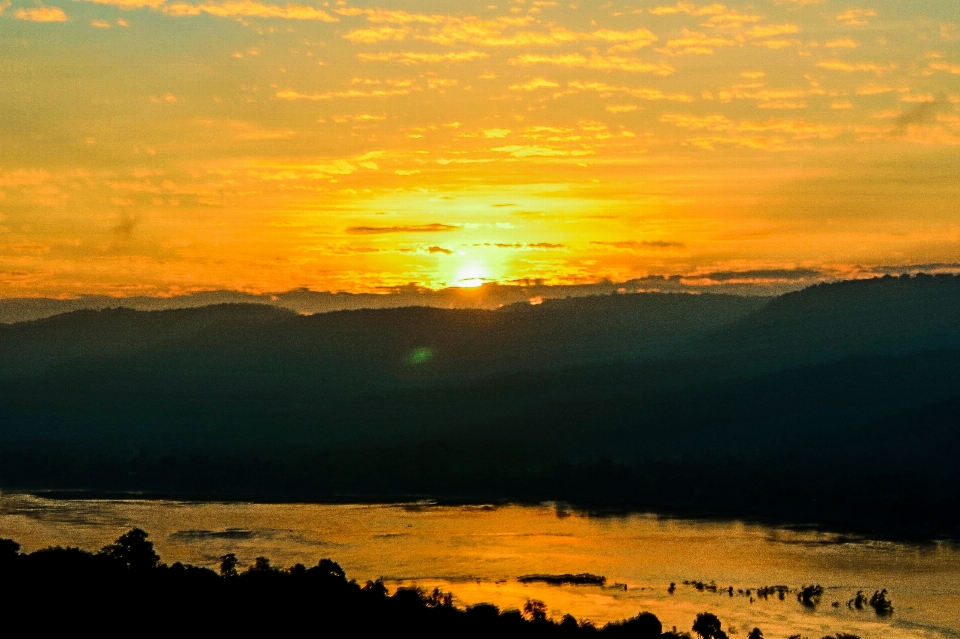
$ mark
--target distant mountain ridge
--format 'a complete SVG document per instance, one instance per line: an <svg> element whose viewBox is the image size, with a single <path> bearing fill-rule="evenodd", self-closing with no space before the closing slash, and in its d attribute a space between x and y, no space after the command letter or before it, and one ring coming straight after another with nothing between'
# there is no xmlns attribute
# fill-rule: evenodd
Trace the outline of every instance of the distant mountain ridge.
<svg viewBox="0 0 960 639"><path fill-rule="evenodd" d="M561 499L589 505L760 514L888 525L901 519L959 531L960 468L948 463L960 442L960 277L918 275L820 285L772 299L717 295L625 294L525 302L491 310L415 307L342 311L308 316L266 305L233 304L153 312L118 309L82 311L0 327L0 486L162 491L171 494L311 499L397 498L411 495L450 499Z"/></svg>

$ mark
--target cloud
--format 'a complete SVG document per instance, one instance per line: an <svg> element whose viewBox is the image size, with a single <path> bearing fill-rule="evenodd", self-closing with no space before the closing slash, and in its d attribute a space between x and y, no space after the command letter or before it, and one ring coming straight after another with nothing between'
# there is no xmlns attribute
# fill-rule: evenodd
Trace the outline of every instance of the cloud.
<svg viewBox="0 0 960 639"><path fill-rule="evenodd" d="M850 26L860 26L868 24L868 18L872 18L877 16L877 12L873 10L863 9L851 9L835 15L835 19L844 24Z"/></svg>
<svg viewBox="0 0 960 639"><path fill-rule="evenodd" d="M483 130L484 136L489 139L494 138L505 138L513 132L509 129L501 129L497 128L495 129L489 129Z"/></svg>
<svg viewBox="0 0 960 639"><path fill-rule="evenodd" d="M855 41L849 38L843 38L827 42L824 46L828 48L858 48L859 44Z"/></svg>
<svg viewBox="0 0 960 639"><path fill-rule="evenodd" d="M379 98L410 95L410 89L404 88L398 88L396 89L381 89L365 91L357 89L353 89L341 91L334 91L322 93L303 94L293 90L279 90L275 93L277 98L283 100L304 100L319 101L340 98Z"/></svg>
<svg viewBox="0 0 960 639"><path fill-rule="evenodd" d="M611 248L631 250L639 248L665 249L670 248L685 248L685 244L681 242L667 241L620 241L608 242L594 241L590 243L594 245L613 247Z"/></svg>
<svg viewBox="0 0 960 639"><path fill-rule="evenodd" d="M166 2L164 0L84 0L96 4L108 5L123 9L133 9L148 8L157 9Z"/></svg>
<svg viewBox="0 0 960 639"><path fill-rule="evenodd" d="M827 91L819 87L811 88L785 89L764 89L762 83L753 83L746 85L738 85L718 92L719 101L726 103L735 100L745 99L759 101L761 108L776 108L770 105L781 104L799 104L799 100L811 96L819 96L826 95Z"/></svg>
<svg viewBox="0 0 960 639"><path fill-rule="evenodd" d="M844 131L844 127L799 120L772 119L765 121L734 121L723 115L700 116L681 114L665 114L659 119L663 122L692 131L702 131L724 135L701 136L688 139L691 144L711 151L719 144L769 150L783 148L788 136L791 141L814 139L832 139Z"/></svg>
<svg viewBox="0 0 960 639"><path fill-rule="evenodd" d="M495 243L494 246L498 248L505 249L536 250L556 250L566 248L566 245L559 243L551 243L541 242L539 243Z"/></svg>
<svg viewBox="0 0 960 639"><path fill-rule="evenodd" d="M742 39L727 38L720 36L711 36L684 28L682 37L674 38L668 40L665 47L658 49L658 52L665 53L669 55L712 55L717 47L724 47L742 46Z"/></svg>
<svg viewBox="0 0 960 639"><path fill-rule="evenodd" d="M692 102L693 98L687 94L677 93L666 94L658 89L639 87L629 87L610 85L603 82L587 82L573 81L568 84L568 89L575 91L593 91L605 95L622 94L649 101L659 101L663 100L681 102Z"/></svg>
<svg viewBox="0 0 960 639"><path fill-rule="evenodd" d="M0 15L2 15L7 8L10 7L12 3L11 0L0 0Z"/></svg>
<svg viewBox="0 0 960 639"><path fill-rule="evenodd" d="M272 18L307 21L338 22L338 18L332 16L324 10L302 5L288 5L284 7L260 3L254 0L236 0L220 3L195 4L179 3L162 6L163 13L176 17L195 16L206 14L218 17L239 17Z"/></svg>
<svg viewBox="0 0 960 639"><path fill-rule="evenodd" d="M63 10L57 7L48 7L42 6L33 8L23 8L17 9L14 15L17 19L28 21L41 23L60 22L65 22L67 17Z"/></svg>
<svg viewBox="0 0 960 639"><path fill-rule="evenodd" d="M140 217L132 216L124 212L121 215L117 223L113 226L111 230L113 234L123 239L127 239L131 238L136 228L140 223Z"/></svg>
<svg viewBox="0 0 960 639"><path fill-rule="evenodd" d="M51 179L51 174L44 170L18 169L7 172L0 171L0 187L38 186L44 183Z"/></svg>
<svg viewBox="0 0 960 639"><path fill-rule="evenodd" d="M555 147L532 145L511 145L491 149L493 152L506 153L515 158L546 157L581 157L595 154L595 151L583 150L570 150L554 148Z"/></svg>
<svg viewBox="0 0 960 639"><path fill-rule="evenodd" d="M437 246L432 246L427 250L431 254L437 254L452 255L454 252L448 249Z"/></svg>
<svg viewBox="0 0 960 639"><path fill-rule="evenodd" d="M888 93L894 91L893 87L881 85L868 85L858 88L856 91L857 95L866 96L878 95Z"/></svg>
<svg viewBox="0 0 960 639"><path fill-rule="evenodd" d="M387 41L404 41L411 30L408 28L399 28L388 26L382 26L377 28L357 29L349 32L343 36L346 40L356 43L370 44Z"/></svg>
<svg viewBox="0 0 960 639"><path fill-rule="evenodd" d="M405 24L417 23L428 24L441 24L449 18L443 15L412 14L402 10L367 9L363 9L355 7L346 7L335 10L338 15L354 17L357 16L365 16L368 21L376 23Z"/></svg>
<svg viewBox="0 0 960 639"><path fill-rule="evenodd" d="M671 75L675 71L674 67L666 64L647 63L635 58L609 57L597 54L587 57L580 53L551 55L525 54L510 60L511 64L526 66L545 64L569 68L582 68L600 70L618 70L639 73L651 73L656 75L665 76Z"/></svg>
<svg viewBox="0 0 960 639"><path fill-rule="evenodd" d="M535 78L524 83L511 85L508 89L513 90L522 90L529 91L544 88L557 88L561 86L557 83L543 78Z"/></svg>
<svg viewBox="0 0 960 639"><path fill-rule="evenodd" d="M930 70L944 71L954 75L960 75L960 64L952 64L944 62L933 62L929 63Z"/></svg>
<svg viewBox="0 0 960 639"><path fill-rule="evenodd" d="M788 23L779 25L758 25L748 31L746 35L752 38L767 38L782 35L799 33L800 29L798 25Z"/></svg>
<svg viewBox="0 0 960 639"><path fill-rule="evenodd" d="M879 75L889 70L897 68L894 64L884 65L871 62L855 63L849 63L838 60L831 60L829 61L820 61L816 66L823 69L847 72L872 72Z"/></svg>
<svg viewBox="0 0 960 639"><path fill-rule="evenodd" d="M941 111L942 106L938 100L924 100L911 109L905 111L898 116L895 122L895 135L901 135L905 134L909 125L922 124L928 123L934 121L937 114Z"/></svg>
<svg viewBox="0 0 960 639"><path fill-rule="evenodd" d="M395 52L388 52L372 54L361 53L357 56L359 60L366 62L395 62L406 65L411 65L425 63L444 63L471 62L488 58L490 54L474 51L467 52L429 53Z"/></svg>
<svg viewBox="0 0 960 639"><path fill-rule="evenodd" d="M679 2L675 5L671 6L660 6L649 9L648 13L657 16L680 14L686 14L692 16L711 16L726 13L727 9L724 5L717 3L702 7L698 7L694 4L690 2Z"/></svg>
<svg viewBox="0 0 960 639"><path fill-rule="evenodd" d="M796 280L817 279L823 277L823 273L819 270L800 268L802 269L761 269L738 271L719 271L686 275L687 278L704 279L721 282L727 282L737 280Z"/></svg>
<svg viewBox="0 0 960 639"><path fill-rule="evenodd" d="M510 31L530 26L537 21L531 16L503 16L493 19L484 19L474 16L463 17L438 15L410 14L403 11L392 11L352 9L350 15L365 15L370 22L383 22L402 25L421 24L429 28L427 33L418 32L413 35L415 39L445 46L464 44L487 47L509 47L554 46L577 42L602 42L612 44L609 52L629 52L648 46L658 39L649 29L640 28L630 31L603 29L591 31L575 31L551 24L545 31ZM376 34L362 34L354 37L376 37Z"/></svg>
<svg viewBox="0 0 960 639"><path fill-rule="evenodd" d="M103 4L122 9L144 9L142 8L158 9L167 0L83 0L86 2L91 2L94 4Z"/></svg>
<svg viewBox="0 0 960 639"><path fill-rule="evenodd" d="M461 226L437 223L429 223L431 224L394 226L355 226L346 228L346 232L351 234L372 235L395 234L431 233L450 232L460 230Z"/></svg>

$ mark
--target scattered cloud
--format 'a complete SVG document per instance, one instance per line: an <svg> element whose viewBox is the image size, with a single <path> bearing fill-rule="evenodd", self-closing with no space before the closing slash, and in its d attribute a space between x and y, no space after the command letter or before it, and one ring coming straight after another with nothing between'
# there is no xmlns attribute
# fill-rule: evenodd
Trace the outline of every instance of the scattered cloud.
<svg viewBox="0 0 960 639"><path fill-rule="evenodd" d="M437 233L457 231L463 227L455 225L436 223L429 224L390 226L352 226L347 228L346 232L351 234L370 235L402 234Z"/></svg>
<svg viewBox="0 0 960 639"><path fill-rule="evenodd" d="M849 38L842 38L827 42L824 46L828 48L858 48L859 44L855 41Z"/></svg>
<svg viewBox="0 0 960 639"><path fill-rule="evenodd" d="M254 0L234 0L229 2L198 4L177 3L163 6L164 13L173 16L196 16L202 14L206 14L218 17L275 18L294 20L331 22L335 22L339 20L323 10L308 6L296 5L287 5L283 7L276 5L263 4Z"/></svg>
<svg viewBox="0 0 960 639"><path fill-rule="evenodd" d="M713 16L723 14L727 12L727 8L723 4L715 3L699 7L690 2L679 2L675 5L671 6L660 6L649 9L647 13L658 16L681 14L686 14L692 16Z"/></svg>
<svg viewBox="0 0 960 639"><path fill-rule="evenodd" d="M953 64L945 62L930 62L928 66L931 70L940 71L944 71L954 75L960 75L960 64Z"/></svg>
<svg viewBox="0 0 960 639"><path fill-rule="evenodd" d="M132 237L135 230L141 221L139 217L122 212L117 222L113 226L111 230L113 234L123 239L129 239Z"/></svg>
<svg viewBox="0 0 960 639"><path fill-rule="evenodd" d="M847 72L872 72L879 75L896 68L896 65L890 64L885 65L871 62L851 63L838 60L820 61L816 66L823 69Z"/></svg>
<svg viewBox="0 0 960 639"><path fill-rule="evenodd" d="M294 90L279 90L275 93L277 98L283 100L303 100L320 101L329 100L337 98L382 98L409 95L412 91L407 88L397 88L395 89L385 89L365 90L354 89L307 94L301 93Z"/></svg>
<svg viewBox="0 0 960 639"><path fill-rule="evenodd" d="M509 87L510 90L519 90L530 91L543 88L558 88L561 84L542 78L536 78L523 83L514 84Z"/></svg>
<svg viewBox="0 0 960 639"><path fill-rule="evenodd" d="M591 242L591 244L624 250L647 249L656 249L685 248L686 245L682 242L653 240L655 241L614 241L610 242L598 241Z"/></svg>
<svg viewBox="0 0 960 639"><path fill-rule="evenodd" d="M716 35L709 35L684 28L682 33L682 37L672 38L668 40L665 47L656 50L669 55L709 55L714 53L716 48L743 46L744 38L727 37Z"/></svg>
<svg viewBox="0 0 960 639"><path fill-rule="evenodd" d="M408 27L400 28L389 26L381 26L375 28L359 29L353 30L342 36L347 40L355 43L372 44L387 41L404 41L411 31Z"/></svg>
<svg viewBox="0 0 960 639"><path fill-rule="evenodd" d="M586 91L591 91L599 93L603 96L612 95L625 95L649 101L658 101L693 102L693 97L683 93L665 93L658 89L646 87L632 87L612 85L602 82L591 82L573 81L568 84L568 90L577 92Z"/></svg>
<svg viewBox="0 0 960 639"><path fill-rule="evenodd" d="M869 18L873 18L877 16L877 12L869 9L852 9L836 14L835 19L844 24L850 26L861 26L869 23Z"/></svg>
<svg viewBox="0 0 960 639"><path fill-rule="evenodd" d="M578 149L574 150L561 149L547 146L527 145L513 145L490 149L495 152L505 153L515 158L556 157L581 157L596 154L591 150Z"/></svg>
<svg viewBox="0 0 960 639"><path fill-rule="evenodd" d="M489 53L475 51L465 52L431 53L401 52L386 52L373 54L361 53L357 55L358 59L364 62L393 62L406 65L412 65L424 63L445 63L472 62L489 58Z"/></svg>
<svg viewBox="0 0 960 639"><path fill-rule="evenodd" d="M62 8L56 7L41 6L30 8L20 8L15 11L14 15L17 19L26 21L42 23L64 22L68 19Z"/></svg>
<svg viewBox="0 0 960 639"><path fill-rule="evenodd" d="M783 35L799 33L800 29L798 25L788 23L779 25L762 25L756 26L747 31L746 35L751 38L768 38Z"/></svg>
<svg viewBox="0 0 960 639"><path fill-rule="evenodd" d="M579 68L601 70L617 70L636 73L649 73L662 76L671 75L676 70L671 65L660 63L648 63L635 58L627 58L594 54L589 57L579 53L546 55L534 54L523 54L509 61L513 64L527 66L539 65L543 64L569 68Z"/></svg>
<svg viewBox="0 0 960 639"><path fill-rule="evenodd" d="M166 0L83 0L90 3L113 6L122 9L138 9L145 8L158 9L164 4Z"/></svg>

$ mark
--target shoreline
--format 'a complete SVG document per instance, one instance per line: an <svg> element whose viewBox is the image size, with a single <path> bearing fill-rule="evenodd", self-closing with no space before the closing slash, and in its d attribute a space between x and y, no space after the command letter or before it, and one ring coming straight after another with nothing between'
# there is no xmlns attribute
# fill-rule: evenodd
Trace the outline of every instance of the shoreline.
<svg viewBox="0 0 960 639"><path fill-rule="evenodd" d="M376 496L370 495L340 495L318 498L295 496L149 491L113 491L78 489L28 489L0 487L0 493L21 494L57 501L164 501L168 502L283 505L378 506L420 510L432 508L477 508L493 510L510 507L555 509L558 517L573 515L587 518L610 519L638 516L670 521L738 524L796 532L809 532L837 536L836 540L821 543L825 545L882 541L914 546L927 546L941 544L960 544L960 530L949 534L934 525L921 525L896 528L837 521L799 521L783 515L761 514L742 514L734 512L676 508L669 509L594 507L558 501L540 501L509 499L462 499L417 495Z"/></svg>

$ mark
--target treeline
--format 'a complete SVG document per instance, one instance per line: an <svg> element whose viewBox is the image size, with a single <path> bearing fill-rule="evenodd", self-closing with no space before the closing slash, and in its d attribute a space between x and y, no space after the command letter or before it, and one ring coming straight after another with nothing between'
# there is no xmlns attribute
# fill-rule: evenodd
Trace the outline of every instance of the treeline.
<svg viewBox="0 0 960 639"><path fill-rule="evenodd" d="M598 635L603 637L728 639L720 620L711 613L698 614L689 632L665 631L659 619L650 612L600 627L567 614L559 620L550 618L545 603L530 599L521 610L501 610L487 603L461 609L453 605L453 595L436 589L429 593L416 588L400 588L391 595L381 579L358 585L334 560L322 559L313 568L298 564L286 569L275 567L263 556L241 571L235 554L220 556L219 572L178 562L171 565L164 564L144 530L134 528L95 554L73 547L52 547L22 554L18 542L0 538L0 587L8 624L18 620L35 632L94 630L101 633L123 632L135 635L161 635L173 633L242 633L246 635L311 632L323 636L346 633L356 636L379 636L404 633L427 637L573 637ZM763 639L763 632L757 627L748 634L748 639ZM850 635L837 635L841 639L858 639Z"/></svg>

